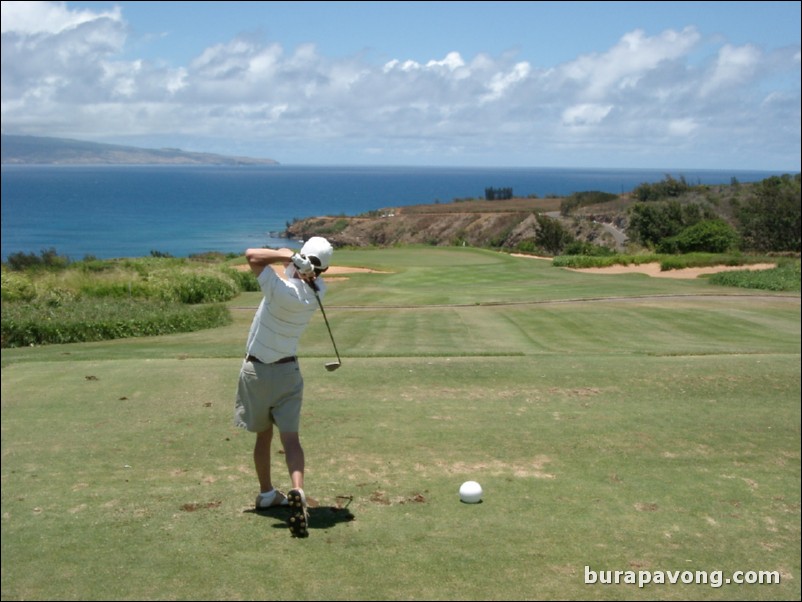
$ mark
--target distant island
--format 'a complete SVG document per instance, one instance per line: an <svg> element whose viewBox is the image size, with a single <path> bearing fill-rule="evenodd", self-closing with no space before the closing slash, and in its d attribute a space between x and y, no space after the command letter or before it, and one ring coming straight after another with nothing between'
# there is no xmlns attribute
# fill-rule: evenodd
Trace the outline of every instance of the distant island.
<svg viewBox="0 0 802 602"><path fill-rule="evenodd" d="M2 134L1 164L6 165L243 165L279 165L275 160L184 151L174 148L151 149L51 137L8 135Z"/></svg>

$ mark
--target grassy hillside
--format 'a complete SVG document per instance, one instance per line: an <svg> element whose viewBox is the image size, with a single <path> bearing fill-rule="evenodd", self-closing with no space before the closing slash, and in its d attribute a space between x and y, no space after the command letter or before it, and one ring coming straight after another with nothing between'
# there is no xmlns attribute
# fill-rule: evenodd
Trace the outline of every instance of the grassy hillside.
<svg viewBox="0 0 802 602"><path fill-rule="evenodd" d="M798 175L742 184L737 182L722 186L693 185L672 179L654 184L643 184L631 193L617 195L593 191L580 192L564 198L518 198L506 200L460 199L450 203L385 208L354 217L338 216L318 216L296 221L288 226L287 231L291 237L304 239L314 235L326 236L340 246L382 246L413 244L448 246L468 245L477 247L530 252L546 255L636 252L654 249L666 240L674 240L673 246L661 252L671 253L695 251L722 252L726 250L800 252L800 180ZM686 239L678 238L700 222L715 224L730 240L721 242L699 233L688 234Z"/></svg>

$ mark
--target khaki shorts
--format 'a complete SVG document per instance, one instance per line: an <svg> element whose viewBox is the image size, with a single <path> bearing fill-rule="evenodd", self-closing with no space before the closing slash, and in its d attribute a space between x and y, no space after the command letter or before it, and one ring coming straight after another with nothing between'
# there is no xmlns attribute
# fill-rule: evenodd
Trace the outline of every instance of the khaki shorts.
<svg viewBox="0 0 802 602"><path fill-rule="evenodd" d="M255 432L262 432L269 429L271 424L275 424L281 432L299 432L299 427L304 385L298 362L278 364L264 364L245 361L242 366L239 378L236 401L234 422L236 426Z"/></svg>

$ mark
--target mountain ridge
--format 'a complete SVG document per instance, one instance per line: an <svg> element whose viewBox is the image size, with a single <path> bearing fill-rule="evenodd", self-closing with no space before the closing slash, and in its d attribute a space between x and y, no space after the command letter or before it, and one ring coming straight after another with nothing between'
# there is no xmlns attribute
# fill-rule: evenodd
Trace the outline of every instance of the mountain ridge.
<svg viewBox="0 0 802 602"><path fill-rule="evenodd" d="M186 151L175 148L165 148L157 149L91 142L65 138L12 135L3 134L0 161L3 165L279 165L275 160Z"/></svg>

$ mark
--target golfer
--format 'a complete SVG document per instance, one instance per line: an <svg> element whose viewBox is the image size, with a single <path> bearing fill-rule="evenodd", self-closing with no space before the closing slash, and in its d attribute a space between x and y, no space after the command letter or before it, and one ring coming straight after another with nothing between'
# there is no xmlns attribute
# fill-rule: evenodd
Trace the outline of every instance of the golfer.
<svg viewBox="0 0 802 602"><path fill-rule="evenodd" d="M256 501L256 510L279 506L290 506L289 526L294 537L306 537L308 533L307 501L304 491L304 452L300 442L299 429L304 384L297 358L298 342L318 305L311 283L315 284L321 297L327 288L319 276L328 269L333 253L332 245L325 238L313 237L306 242L298 254L289 249L248 249L245 254L250 268L257 277L263 296L252 322L247 340L246 355L239 376L235 410L235 424L256 434L253 457L260 488ZM274 488L271 476L271 448L274 424L279 431L291 482L291 489L286 495ZM285 265L285 278L278 277L272 265Z"/></svg>

